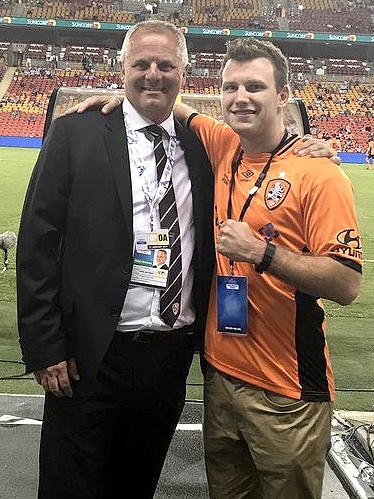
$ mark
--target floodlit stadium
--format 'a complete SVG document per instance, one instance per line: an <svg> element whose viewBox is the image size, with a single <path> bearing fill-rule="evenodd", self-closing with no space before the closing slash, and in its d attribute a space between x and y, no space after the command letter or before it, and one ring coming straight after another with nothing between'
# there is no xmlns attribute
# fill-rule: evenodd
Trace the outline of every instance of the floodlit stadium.
<svg viewBox="0 0 374 499"><path fill-rule="evenodd" d="M123 95L120 55L123 40L132 25L142 20L157 19L172 22L184 33L189 53L188 74L178 99L201 112L222 121L220 71L228 41L237 38L255 38L270 40L287 56L291 70L291 97L288 105L286 123L288 129L301 135L308 134L329 142L341 159L341 167L353 183L364 254L364 276L359 298L348 309L324 300L329 325L327 339L330 347L337 391L332 431L332 445L327 465L322 499L374 498L374 232L374 0L79 0L75 1L39 0L0 0L0 337L0 428L1 498L10 499L35 497L37 485L37 451L43 407L43 390L30 375L25 375L18 344L15 271L16 239L25 193L32 170L51 122L74 105L93 95ZM196 353L188 379L186 405L169 451L155 498L208 498L204 466L201 433L201 421L203 393L199 357Z"/></svg>

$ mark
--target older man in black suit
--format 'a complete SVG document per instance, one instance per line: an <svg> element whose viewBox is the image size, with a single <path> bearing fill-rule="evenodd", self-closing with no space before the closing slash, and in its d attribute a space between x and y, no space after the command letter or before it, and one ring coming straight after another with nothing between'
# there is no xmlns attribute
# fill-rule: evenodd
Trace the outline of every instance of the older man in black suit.
<svg viewBox="0 0 374 499"><path fill-rule="evenodd" d="M141 499L153 496L167 451L184 404L186 379L196 344L201 344L214 257L212 230L212 179L210 166L200 142L173 118L172 108L185 76L187 53L184 37L173 25L157 21L136 24L127 35L122 52L126 98L123 105L107 116L94 112L57 118L52 124L33 173L27 193L21 222L17 258L18 307L20 343L28 372L33 372L46 393L40 452L39 499L101 499L128 495ZM149 260L159 247L170 249L168 281L155 282L152 276L153 267Z"/></svg>

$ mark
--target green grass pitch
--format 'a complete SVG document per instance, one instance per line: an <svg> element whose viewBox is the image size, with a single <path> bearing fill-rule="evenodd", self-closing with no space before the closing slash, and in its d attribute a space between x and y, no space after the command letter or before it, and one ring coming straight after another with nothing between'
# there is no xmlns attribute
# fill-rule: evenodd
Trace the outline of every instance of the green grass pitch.
<svg viewBox="0 0 374 499"><path fill-rule="evenodd" d="M336 380L337 389L355 389L359 391L338 391L336 407L343 409L360 410L373 410L374 393L364 392L360 390L374 390L374 310L373 306L374 286L374 215L373 207L374 189L374 170L370 171L366 170L364 165L354 165L346 164L341 166L351 179L355 187L356 203L364 250L364 276L361 294L352 306L341 307L334 303L325 301L325 306L329 320L328 337ZM10 229L17 232L22 205L29 177L38 154L36 149L0 148L0 233ZM20 360L16 328L15 253L12 249L10 255L10 266L8 271L0 275L0 359L9 360ZM20 381L0 381L0 393L43 393L35 382L27 380ZM0 377L22 373L22 366L5 363L0 363ZM197 355L188 378L190 383L202 383ZM188 386L188 398L202 399L202 387Z"/></svg>

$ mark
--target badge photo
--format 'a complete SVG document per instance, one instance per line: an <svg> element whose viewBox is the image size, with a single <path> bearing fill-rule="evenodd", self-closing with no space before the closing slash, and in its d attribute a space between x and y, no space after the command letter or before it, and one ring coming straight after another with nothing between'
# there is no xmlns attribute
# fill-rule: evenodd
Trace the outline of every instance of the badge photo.
<svg viewBox="0 0 374 499"><path fill-rule="evenodd" d="M169 270L170 260L170 256L171 250L169 249L165 249L162 248L154 250L154 255L153 266L159 269L164 270Z"/></svg>

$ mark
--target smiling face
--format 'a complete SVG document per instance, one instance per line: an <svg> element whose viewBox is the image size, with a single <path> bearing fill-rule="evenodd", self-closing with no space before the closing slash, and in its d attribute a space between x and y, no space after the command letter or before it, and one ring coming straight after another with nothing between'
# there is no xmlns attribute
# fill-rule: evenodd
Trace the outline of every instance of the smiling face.
<svg viewBox="0 0 374 499"><path fill-rule="evenodd" d="M159 267L160 266L166 263L167 259L167 255L166 251L162 250L158 250L156 256L156 263Z"/></svg>
<svg viewBox="0 0 374 499"><path fill-rule="evenodd" d="M185 72L178 49L177 42L173 33L167 31L163 32L151 32L140 29L131 37L131 44L123 63L124 85L127 98L139 113L157 123L163 122L170 114L180 89L185 80Z"/></svg>
<svg viewBox="0 0 374 499"><path fill-rule="evenodd" d="M222 71L222 108L225 121L236 132L240 135L243 147L246 143L250 143L253 152L265 152L273 143L284 130L283 119L283 111L287 103L289 95L288 86L284 86L278 93L274 77L274 68L272 62L263 56L245 61L237 61L230 58Z"/></svg>

